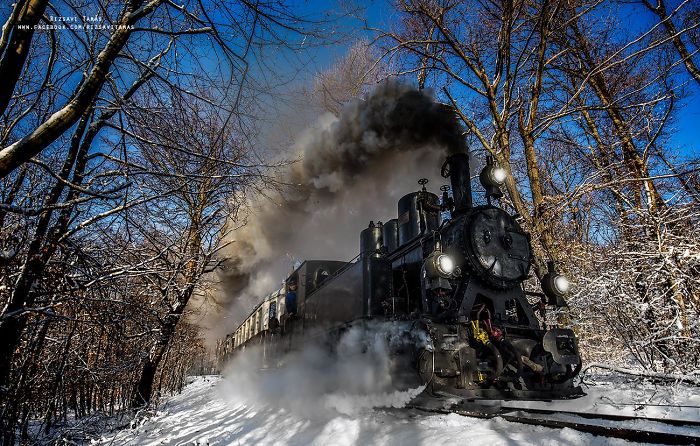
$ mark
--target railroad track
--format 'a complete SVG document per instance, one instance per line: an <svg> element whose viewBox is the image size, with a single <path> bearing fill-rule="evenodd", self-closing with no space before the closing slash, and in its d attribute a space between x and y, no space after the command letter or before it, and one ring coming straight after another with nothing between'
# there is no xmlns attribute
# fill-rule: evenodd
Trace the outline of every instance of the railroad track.
<svg viewBox="0 0 700 446"><path fill-rule="evenodd" d="M427 412L447 414L452 413L468 417L491 419L497 417L512 422L560 429L567 428L595 435L622 439L639 442L679 445L700 445L700 422L696 421L615 415L596 414L568 411L541 409L485 406L480 406L474 403L469 403L444 407L415 404L407 406L415 409Z"/></svg>

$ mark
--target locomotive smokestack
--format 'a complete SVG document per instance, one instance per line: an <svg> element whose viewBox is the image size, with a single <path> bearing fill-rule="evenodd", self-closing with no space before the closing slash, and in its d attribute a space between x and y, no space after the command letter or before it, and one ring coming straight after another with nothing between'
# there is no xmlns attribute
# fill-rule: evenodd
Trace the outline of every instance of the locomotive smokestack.
<svg viewBox="0 0 700 446"><path fill-rule="evenodd" d="M443 177L449 176L450 178L455 208L453 214L458 215L472 207L472 199L470 179L469 155L466 153L457 153L448 156L442 171Z"/></svg>

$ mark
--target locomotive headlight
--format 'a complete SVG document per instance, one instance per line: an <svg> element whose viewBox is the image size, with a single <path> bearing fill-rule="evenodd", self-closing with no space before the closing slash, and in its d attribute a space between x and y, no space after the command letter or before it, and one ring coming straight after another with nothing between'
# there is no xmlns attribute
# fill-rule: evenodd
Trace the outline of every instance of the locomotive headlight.
<svg viewBox="0 0 700 446"><path fill-rule="evenodd" d="M500 167L495 167L491 169L490 170L489 175L489 179L494 183L498 185L502 185L505 181L507 175L505 169L504 169Z"/></svg>
<svg viewBox="0 0 700 446"><path fill-rule="evenodd" d="M552 305L563 306L567 306L564 297L570 290L571 286L570 281L563 275L556 272L554 266L554 262L548 262L548 272L542 277L541 284L544 293L548 299L548 303Z"/></svg>
<svg viewBox="0 0 700 446"><path fill-rule="evenodd" d="M565 294L569 291L570 287L570 282L565 276L561 275L557 275L553 280L553 288L560 294Z"/></svg>
<svg viewBox="0 0 700 446"><path fill-rule="evenodd" d="M426 276L432 279L436 279L440 278L447 279L451 278L455 272L457 265L453 257L438 250L436 250L426 258L423 266L423 270Z"/></svg>
<svg viewBox="0 0 700 446"><path fill-rule="evenodd" d="M493 157L494 156L487 156L486 163L479 176L479 180L486 192L487 198L501 198L503 195L499 188L505 183L507 177L507 173L505 169L497 165Z"/></svg>
<svg viewBox="0 0 700 446"><path fill-rule="evenodd" d="M452 258L445 254L440 254L436 260L436 266L438 271L441 275L448 276L453 273L455 268L455 264Z"/></svg>

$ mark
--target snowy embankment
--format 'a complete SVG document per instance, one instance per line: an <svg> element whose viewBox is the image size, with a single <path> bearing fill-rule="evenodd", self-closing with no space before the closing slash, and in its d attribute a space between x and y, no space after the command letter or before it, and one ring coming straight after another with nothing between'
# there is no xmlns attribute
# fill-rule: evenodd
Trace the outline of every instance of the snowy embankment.
<svg viewBox="0 0 700 446"><path fill-rule="evenodd" d="M300 445L427 445L471 443L492 445L513 444L550 445L632 444L623 440L601 438L568 429L555 429L511 423L500 419L484 420L463 417L455 414L445 415L432 415L410 409L388 409L367 407L344 413L343 407L349 407L350 399L336 409L327 407L328 401L317 403L325 410L314 410L310 407L296 411L267 403L258 405L240 398L241 393L234 382L216 376L196 378L180 395L173 396L158 411L154 417L135 428L122 431L95 443L101 445ZM697 389L680 391L669 388L655 389L651 388L639 389L629 385L622 386L608 382L586 389L588 395L580 400L548 404L562 404L575 408L632 411L638 415L670 415L673 411L673 418L699 419L700 393ZM677 407L670 410L663 405L673 402ZM335 395L338 399L351 398L346 395Z"/></svg>

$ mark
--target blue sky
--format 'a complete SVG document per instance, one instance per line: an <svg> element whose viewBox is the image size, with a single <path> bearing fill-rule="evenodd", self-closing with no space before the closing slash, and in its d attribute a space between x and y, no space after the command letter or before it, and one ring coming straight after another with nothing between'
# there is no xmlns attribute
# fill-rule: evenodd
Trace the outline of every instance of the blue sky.
<svg viewBox="0 0 700 446"><path fill-rule="evenodd" d="M669 129L668 147L684 158L696 154L700 149L698 142L700 119L700 86L683 73L684 90L685 96L680 103L679 111ZM352 42L346 44L327 46L318 49L313 56L313 61L298 79L299 83L310 83L314 73L327 68L338 58L343 56ZM362 1L358 0L354 3L364 10L358 13L365 19L370 27L385 27L393 20L394 16L389 0L374 0ZM655 18L650 12L640 7L625 5L620 7L625 8L623 13L619 15L623 26L627 30L633 32L637 29L646 30L651 27ZM363 29L361 21L353 17L345 17L340 21L339 28L346 32L350 32L355 40L363 37L372 38L372 33ZM312 0L296 4L312 15L322 14L329 9L329 2ZM330 9L334 14L341 10L341 5L348 2L340 1L331 5ZM672 5L678 2L671 0Z"/></svg>
<svg viewBox="0 0 700 446"><path fill-rule="evenodd" d="M690 155L697 154L700 149L700 88L695 84L691 84L690 88L692 96L684 101L686 104L678 115L674 126L676 130L670 138L670 144L676 147L682 155Z"/></svg>

